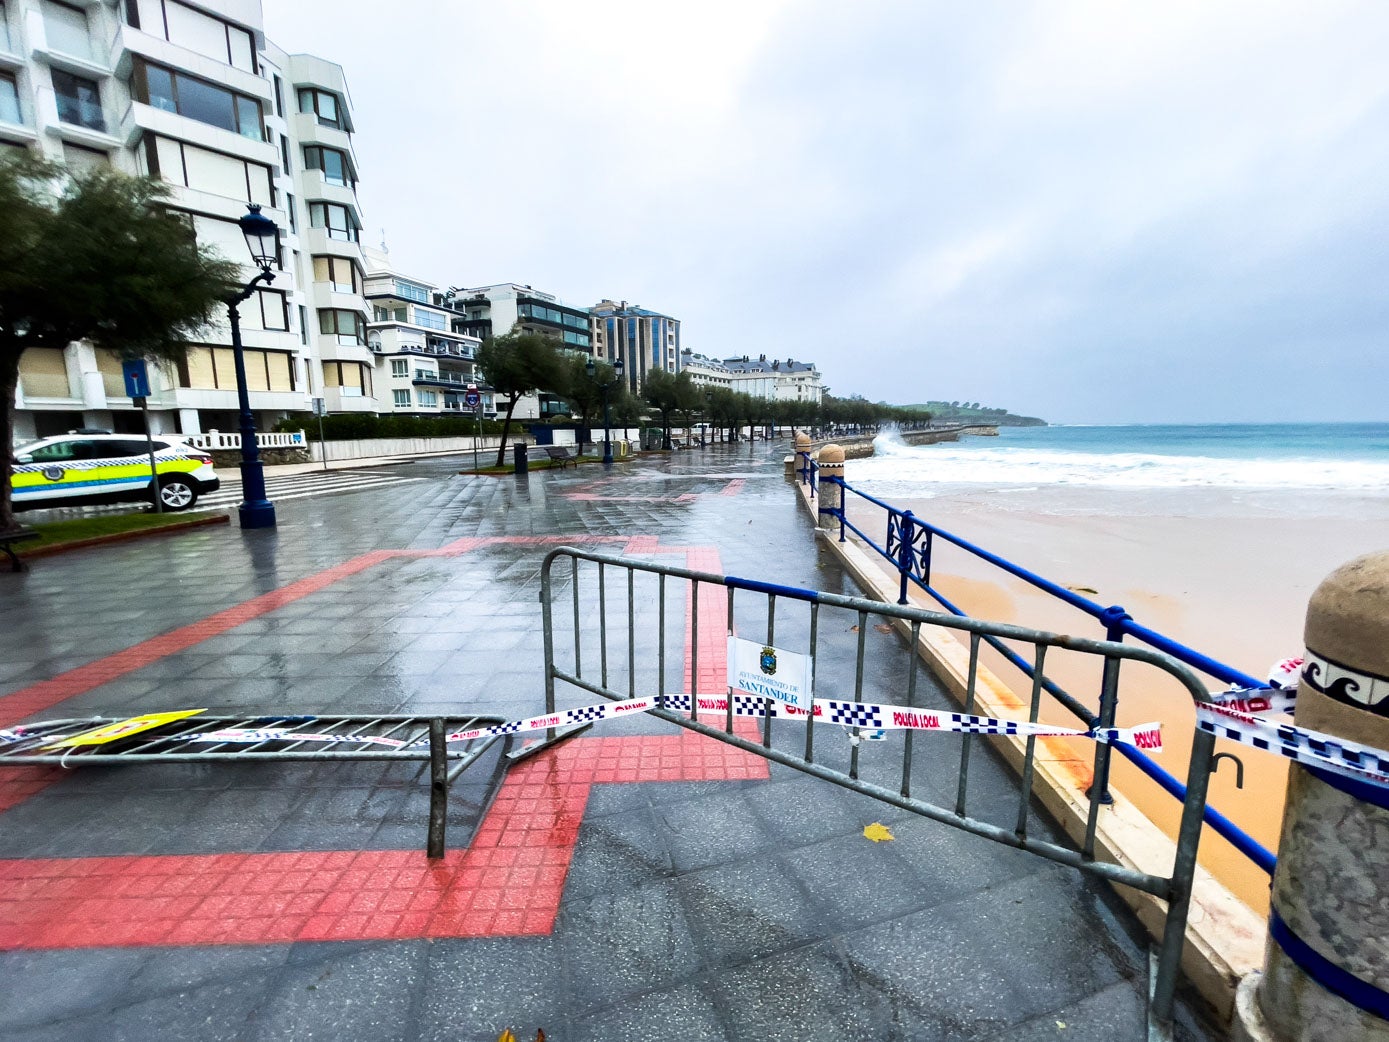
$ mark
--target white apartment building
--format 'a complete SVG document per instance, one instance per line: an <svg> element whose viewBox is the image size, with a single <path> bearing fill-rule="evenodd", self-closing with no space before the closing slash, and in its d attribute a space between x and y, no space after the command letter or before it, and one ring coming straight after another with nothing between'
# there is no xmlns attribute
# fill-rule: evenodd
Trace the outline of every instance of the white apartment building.
<svg viewBox="0 0 1389 1042"><path fill-rule="evenodd" d="M237 220L253 202L282 229L282 252L274 281L240 306L250 397L258 428L267 428L289 413L307 411L313 395L325 396L330 411L378 411L372 354L367 346L367 317L350 98L341 68L315 57L285 54L264 38L260 0L0 0L0 148L34 150L77 169L106 164L128 173L158 177L171 187L170 207L185 215L197 238L254 275ZM22 355L16 414L18 440L85 426L130 433L141 428L139 415L125 396L117 358L81 343L62 349L30 349ZM183 364L152 372L151 420L157 431L190 433L236 429L238 407L229 330L225 322L209 328Z"/></svg>
<svg viewBox="0 0 1389 1042"><path fill-rule="evenodd" d="M821 403L823 396L821 376L814 364L792 360L768 360L764 354L756 361L747 356L718 360L687 350L682 353L680 371L688 373L695 385L707 387L723 387L755 397L774 400Z"/></svg>
<svg viewBox="0 0 1389 1042"><path fill-rule="evenodd" d="M381 411L423 416L473 412L462 400L469 385L478 385L484 417L496 416L491 390L476 369L476 352L482 341L475 335L455 332L452 325L460 316L448 298L433 284L400 273L392 265L387 251L367 247L364 251L367 266L366 298L373 311L367 327L368 345L376 360L376 382L380 395Z"/></svg>

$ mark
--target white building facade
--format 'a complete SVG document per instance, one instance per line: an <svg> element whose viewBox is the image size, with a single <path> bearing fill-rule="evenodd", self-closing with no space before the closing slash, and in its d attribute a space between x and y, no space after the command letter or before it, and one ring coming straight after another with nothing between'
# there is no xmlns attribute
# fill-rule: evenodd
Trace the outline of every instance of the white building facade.
<svg viewBox="0 0 1389 1042"><path fill-rule="evenodd" d="M454 332L454 323L460 316L448 297L432 284L403 274L392 266L387 252L368 247L365 251L367 265L366 298L373 311L368 327L368 345L376 360L376 386L381 390L380 411L421 416L474 414L462 399L470 385L478 386L485 418L496 414L491 391L477 371L476 352L482 341L475 335Z"/></svg>
<svg viewBox="0 0 1389 1042"><path fill-rule="evenodd" d="M769 400L820 403L824 397L821 376L813 363L791 360L768 360L764 354L755 360L747 356L718 360L686 350L681 356L681 371L689 374L693 383L702 387L723 387L739 393Z"/></svg>
<svg viewBox="0 0 1389 1042"><path fill-rule="evenodd" d="M350 98L341 68L311 56L285 54L265 39L259 0L125 0L69 4L50 0L0 0L0 149L32 150L79 171L99 165L158 178L170 186L170 208L184 216L199 240L254 275L237 221L254 202L282 231L282 249L273 281L240 306L249 393L258 428L266 429L288 414L309 411L311 396L324 396L330 411L378 411L372 355L367 346L367 319ZM118 358L76 343L64 349L30 349L22 355L15 421L18 441L85 426L134 433L143 423L124 391ZM238 404L228 326L223 318L191 346L184 364L153 368L149 416L156 431L189 433L236 429Z"/></svg>

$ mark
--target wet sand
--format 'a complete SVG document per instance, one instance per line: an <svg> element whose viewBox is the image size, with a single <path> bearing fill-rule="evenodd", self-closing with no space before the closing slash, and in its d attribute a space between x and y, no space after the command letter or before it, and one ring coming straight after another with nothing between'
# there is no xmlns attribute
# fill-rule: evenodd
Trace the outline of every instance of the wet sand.
<svg viewBox="0 0 1389 1042"><path fill-rule="evenodd" d="M1325 496L1206 489L1114 490L1079 488L983 489L956 487L916 501L888 495L892 503L1103 605L1122 604L1137 621L1260 679L1276 660L1301 653L1303 620L1309 595L1329 572L1357 555L1389 548L1389 497ZM939 540L933 560L933 584L968 614L1082 636L1103 637L1099 624L1073 608ZM1237 753L1245 766L1243 791L1235 788L1235 771L1226 763L1212 780L1211 801L1269 849L1276 846L1287 774L1286 760L1221 741L1220 749ZM1193 721L1189 698L1177 682L1147 666L1128 664L1121 679L1120 725L1162 719L1166 750L1157 760L1184 779ZM1267 907L1268 877L1208 829L1200 858L1253 908ZM1178 804L1122 759L1115 772L1115 785L1171 832L1175 832ZM1097 662L1064 653L1048 658L1046 673L1088 704L1097 702L1100 680ZM882 511L860 501L849 504L854 521L881 541L884 524ZM1002 678L1019 688L1025 678L998 655L987 660ZM1055 723L1074 723L1062 709L1042 713ZM1205 676L1211 691L1226 686Z"/></svg>

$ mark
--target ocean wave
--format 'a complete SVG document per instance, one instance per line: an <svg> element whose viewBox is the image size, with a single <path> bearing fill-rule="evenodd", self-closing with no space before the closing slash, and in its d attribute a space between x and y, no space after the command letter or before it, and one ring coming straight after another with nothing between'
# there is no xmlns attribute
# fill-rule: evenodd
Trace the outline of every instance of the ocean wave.
<svg viewBox="0 0 1389 1042"><path fill-rule="evenodd" d="M1328 458L1282 458L1274 459L1165 455L1131 452L1106 453L990 445L982 439L920 447L907 446L896 434L883 434L875 440L875 457L853 462L853 480L889 481L913 486L931 483L974 485L1049 485L1145 488L1315 489L1370 493L1389 493L1389 463Z"/></svg>

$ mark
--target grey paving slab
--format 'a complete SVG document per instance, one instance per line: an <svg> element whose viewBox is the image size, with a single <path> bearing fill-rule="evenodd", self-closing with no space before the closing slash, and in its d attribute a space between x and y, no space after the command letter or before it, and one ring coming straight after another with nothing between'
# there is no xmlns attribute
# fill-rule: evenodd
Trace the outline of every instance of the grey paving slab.
<svg viewBox="0 0 1389 1042"><path fill-rule="evenodd" d="M1006 1039L1138 1037L1144 986L1143 941L1101 888L1071 872L773 765L770 782L667 782L592 786L552 936L487 939L0 953L0 1035L6 1038L198 1039L343 1038L494 1039L508 1026L525 1042L542 1026L550 1039ZM725 573L852 594L860 591L815 545L780 473L782 451L757 444L619 467L495 480L457 476L457 458L388 469L424 478L407 486L282 502L276 530L201 529L184 537L48 558L27 575L0 574L0 697L380 549L436 551L463 537L656 536L663 547L716 546ZM386 560L75 696L54 712L119 714L196 704L244 712L467 711L515 717L540 712L543 690L539 565L548 546L500 542L458 555ZM420 765L193 766L81 771L0 816L0 857L346 849L414 849L422 844L426 799ZM821 695L848 691L860 635L869 651L863 696L903 702L910 658L901 639L842 613L821 613ZM608 586L610 684L657 685L655 588L636 588L637 675L627 674L626 589ZM953 803L958 741L937 735L916 744L912 792ZM980 744L972 761L970 808L1009 823L1017 790L1007 769ZM466 838L490 799L494 765L455 784L450 803L450 835ZM685 594L669 588L666 687L675 691L683 677ZM860 749L863 777L899 784L901 735ZM581 636L586 676L599 665L596 584L580 575ZM782 600L775 619L778 645L795 648L809 639L808 612ZM816 731L817 761L847 767L848 734L827 727ZM742 593L734 601L739 633L765 634L765 608ZM670 734L670 726L642 717L594 734ZM650 502L566 499L573 491L660 497ZM874 845L861 832L873 820L889 824L897 839ZM801 730L777 724L776 747L798 749ZM948 705L923 673L917 704ZM561 658L573 651L563 615L556 612ZM1208 1034L1184 1007L1183 1038ZM745 481L739 496L718 495L732 476ZM558 576L561 609L571 605L567 575ZM683 565L683 554L648 554L645 559ZM560 704L581 705L591 697L570 690Z"/></svg>

